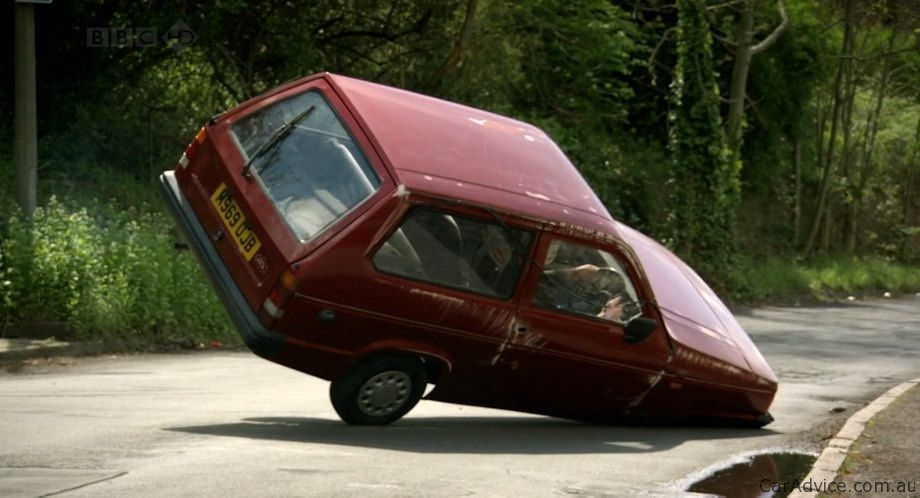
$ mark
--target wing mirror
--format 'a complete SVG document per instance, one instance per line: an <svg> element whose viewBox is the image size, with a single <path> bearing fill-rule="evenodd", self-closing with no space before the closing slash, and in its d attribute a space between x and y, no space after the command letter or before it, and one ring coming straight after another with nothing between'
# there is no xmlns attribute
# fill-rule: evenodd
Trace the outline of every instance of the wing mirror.
<svg viewBox="0 0 920 498"><path fill-rule="evenodd" d="M627 324L624 331L624 341L629 344L637 344L645 340L654 332L658 325L658 322L653 319L639 316L630 320Z"/></svg>

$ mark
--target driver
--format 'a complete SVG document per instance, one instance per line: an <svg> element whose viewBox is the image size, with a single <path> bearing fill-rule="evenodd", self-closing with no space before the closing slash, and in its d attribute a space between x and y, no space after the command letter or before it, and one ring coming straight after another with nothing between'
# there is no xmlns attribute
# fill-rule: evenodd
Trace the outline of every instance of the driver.
<svg viewBox="0 0 920 498"><path fill-rule="evenodd" d="M583 264L573 268L544 270L534 301L538 306L590 315L609 320L620 321L624 318L625 293L625 284L623 278L617 270L609 267L599 267L592 264Z"/></svg>

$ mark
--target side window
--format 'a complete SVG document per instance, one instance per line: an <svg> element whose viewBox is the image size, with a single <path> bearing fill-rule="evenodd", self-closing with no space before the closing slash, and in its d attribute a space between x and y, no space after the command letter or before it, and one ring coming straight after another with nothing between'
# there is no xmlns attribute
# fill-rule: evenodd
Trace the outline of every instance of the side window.
<svg viewBox="0 0 920 498"><path fill-rule="evenodd" d="M598 318L623 323L641 312L635 288L628 275L622 262L608 251L555 239L550 242L543 265L543 272L539 280L533 303L537 307Z"/></svg>
<svg viewBox="0 0 920 498"><path fill-rule="evenodd" d="M400 226L377 251L372 258L375 268L380 272L504 299L510 298L521 273L532 238L529 232L473 218L448 213L425 207L417 207L411 211Z"/></svg>

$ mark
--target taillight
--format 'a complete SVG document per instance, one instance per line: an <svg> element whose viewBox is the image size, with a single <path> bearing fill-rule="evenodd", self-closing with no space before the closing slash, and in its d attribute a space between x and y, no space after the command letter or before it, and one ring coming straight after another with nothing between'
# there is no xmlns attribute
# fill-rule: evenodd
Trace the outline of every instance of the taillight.
<svg viewBox="0 0 920 498"><path fill-rule="evenodd" d="M180 158L179 165L183 168L187 168L190 161L194 156L198 148L204 141L207 135L206 129L203 126L196 135L194 139L187 147L185 151Z"/></svg>
<svg viewBox="0 0 920 498"><path fill-rule="evenodd" d="M295 275L289 269L284 271L278 283L270 292L263 304L259 317L262 324L269 328L280 319L284 316L285 311L299 285L299 281Z"/></svg>

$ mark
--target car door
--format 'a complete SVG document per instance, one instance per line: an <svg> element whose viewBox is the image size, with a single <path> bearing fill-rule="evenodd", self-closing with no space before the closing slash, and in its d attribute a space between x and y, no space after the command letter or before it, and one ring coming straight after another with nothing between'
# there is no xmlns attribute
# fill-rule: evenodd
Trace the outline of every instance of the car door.
<svg viewBox="0 0 920 498"><path fill-rule="evenodd" d="M350 233L322 255L324 264L310 266L305 282L310 289L310 297L300 296L294 322L313 324L298 333L296 339L353 359L380 351L409 351L444 360L442 367L432 399L482 405L490 395L482 391L499 390L494 374L494 359L514 323L516 303L525 262L531 259L533 230L513 228L482 211L435 207L422 203L411 203L393 211L392 221L372 221L362 225L369 228ZM316 317L324 314L329 317L328 323L317 323ZM373 234L372 226L384 226L379 235Z"/></svg>
<svg viewBox="0 0 920 498"><path fill-rule="evenodd" d="M645 393L659 381L669 354L667 337L661 325L650 337L638 344L629 344L624 339L624 330L629 318L643 314L650 315L654 313L646 303L646 289L639 284L637 271L614 244L591 244L544 233L540 240L536 254L536 264L532 266L516 316L514 329L497 362L514 381L514 400L509 401L509 408L577 418L607 418L628 410L640 402ZM581 288L565 280L579 280L578 272L584 275Z"/></svg>

